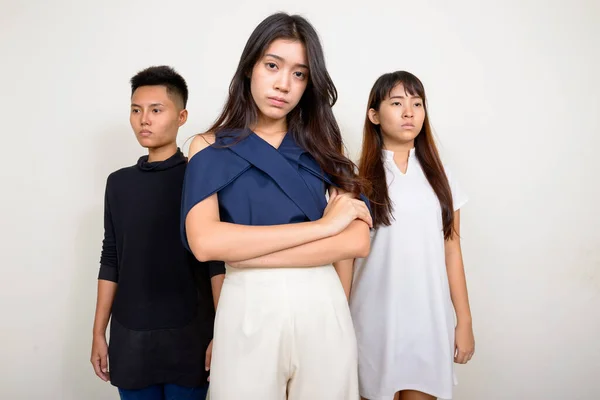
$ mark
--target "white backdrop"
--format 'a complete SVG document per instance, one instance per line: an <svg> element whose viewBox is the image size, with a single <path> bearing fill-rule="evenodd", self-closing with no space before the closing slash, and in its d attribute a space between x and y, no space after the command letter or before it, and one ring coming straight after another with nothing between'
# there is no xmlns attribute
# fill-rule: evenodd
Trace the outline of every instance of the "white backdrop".
<svg viewBox="0 0 600 400"><path fill-rule="evenodd" d="M208 126L219 112L243 47L255 25L270 13L280 10L307 15L323 39L329 70L340 93L335 110L352 156L357 156L368 91L379 74L404 68L422 78L428 91L431 116L445 157L471 199L462 213L464 250L478 353L470 364L458 368L460 383L456 390L456 400L600 399L600 218L597 211L600 200L599 162L595 157L600 145L600 43L600 2L592 0L554 1L374 1L337 4L321 0L232 2L191 1L0 1L0 120L4 167L0 169L2 179L0 261L1 268L0 399L116 399L115 389L96 378L88 361L102 230L103 193L106 176L115 169L133 164L142 153L129 128L129 78L139 70L153 64L172 64L187 80L190 88L189 121L180 132L180 142Z"/></svg>

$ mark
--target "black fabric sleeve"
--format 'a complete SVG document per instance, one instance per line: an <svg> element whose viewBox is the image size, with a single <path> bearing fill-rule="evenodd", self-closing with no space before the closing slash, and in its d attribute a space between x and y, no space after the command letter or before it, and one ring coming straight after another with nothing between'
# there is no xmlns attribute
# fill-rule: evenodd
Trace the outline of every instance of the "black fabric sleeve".
<svg viewBox="0 0 600 400"><path fill-rule="evenodd" d="M107 280L115 282L118 282L118 262L116 241L112 216L109 201L109 193L110 179L107 180L105 194L104 217L104 237L102 247L98 279Z"/></svg>
<svg viewBox="0 0 600 400"><path fill-rule="evenodd" d="M210 278L211 278L218 275L225 274L225 266L223 261L210 261L208 262L209 272Z"/></svg>

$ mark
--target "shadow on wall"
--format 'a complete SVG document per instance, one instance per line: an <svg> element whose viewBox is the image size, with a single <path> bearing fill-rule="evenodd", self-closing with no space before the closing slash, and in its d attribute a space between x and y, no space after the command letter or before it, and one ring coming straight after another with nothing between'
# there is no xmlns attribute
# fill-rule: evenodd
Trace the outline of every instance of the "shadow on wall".
<svg viewBox="0 0 600 400"><path fill-rule="evenodd" d="M88 144L89 152L87 160L92 166L88 184L82 187L81 190L89 190L95 193L91 202L84 207L85 211L77 219L75 240L73 244L74 258L76 265L70 284L67 337L64 338L66 352L63 356L62 387L62 400L83 399L90 400L113 399L118 396L114 387L96 376L90 362L93 323L97 290L97 278L103 233L104 203L104 192L107 177L111 172L128 165L133 165L144 152L137 144L131 132L119 127L109 129L95 135L89 135L97 140ZM89 194L83 198L90 198Z"/></svg>

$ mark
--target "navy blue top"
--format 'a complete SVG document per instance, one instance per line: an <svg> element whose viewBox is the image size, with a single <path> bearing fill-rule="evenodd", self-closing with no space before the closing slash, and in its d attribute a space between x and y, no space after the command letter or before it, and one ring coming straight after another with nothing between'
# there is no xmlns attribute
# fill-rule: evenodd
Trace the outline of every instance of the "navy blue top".
<svg viewBox="0 0 600 400"><path fill-rule="evenodd" d="M275 225L320 220L327 205L326 192L330 185L334 185L329 175L325 174L312 156L297 145L291 133L286 134L279 148L275 148L253 132L240 141L237 137L243 130L220 132L214 144L203 149L190 159L185 175L182 195L181 234L184 245L189 250L185 227L185 220L190 210L197 204L214 193L218 193L219 208L221 221L245 225ZM367 199L361 195L361 199L368 205Z"/></svg>

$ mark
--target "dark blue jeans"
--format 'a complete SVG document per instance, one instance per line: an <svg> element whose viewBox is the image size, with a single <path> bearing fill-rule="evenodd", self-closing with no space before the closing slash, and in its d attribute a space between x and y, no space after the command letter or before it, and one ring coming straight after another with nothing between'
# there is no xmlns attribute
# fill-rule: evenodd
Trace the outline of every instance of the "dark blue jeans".
<svg viewBox="0 0 600 400"><path fill-rule="evenodd" d="M157 385L137 390L126 390L118 388L121 400L205 400L207 394L208 386L203 387L191 388L170 384L163 385Z"/></svg>

